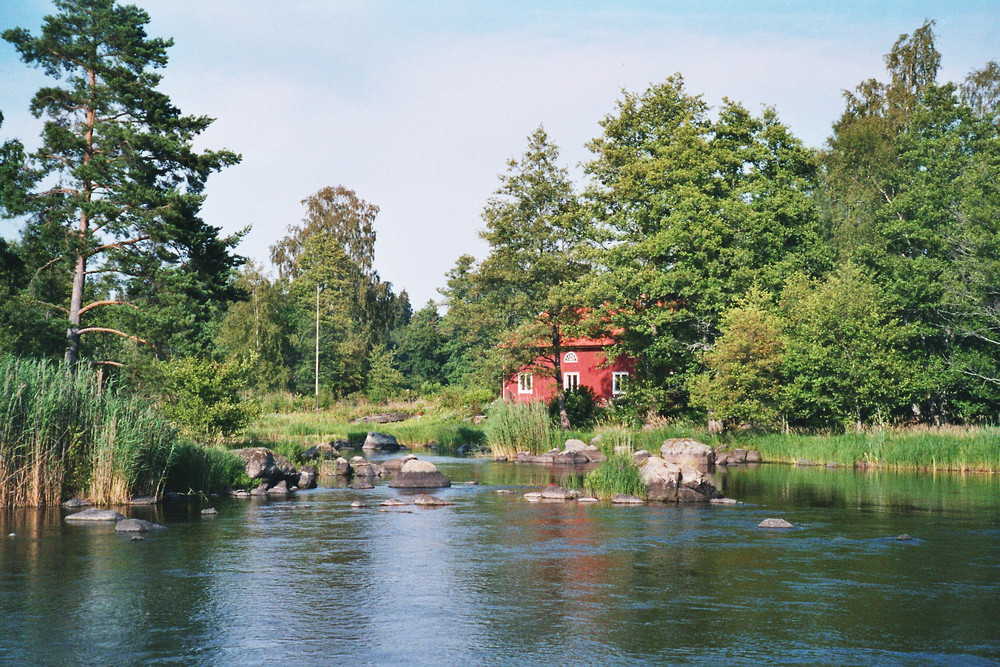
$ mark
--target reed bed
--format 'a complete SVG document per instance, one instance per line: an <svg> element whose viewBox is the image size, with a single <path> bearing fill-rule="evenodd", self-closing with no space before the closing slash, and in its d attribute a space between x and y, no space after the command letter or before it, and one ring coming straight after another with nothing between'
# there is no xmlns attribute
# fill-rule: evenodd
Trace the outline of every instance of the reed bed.
<svg viewBox="0 0 1000 667"><path fill-rule="evenodd" d="M556 434L546 407L542 402L528 403L506 402L498 401L490 406L483 426L487 444L494 456L513 457L517 452L526 451L537 454L545 451L552 447Z"/></svg>
<svg viewBox="0 0 1000 667"><path fill-rule="evenodd" d="M176 440L176 430L155 414L147 402L101 386L96 374L84 368L71 375L64 366L43 361L0 357L0 507L54 505L70 495L84 495L99 503L124 503L134 496L160 494Z"/></svg>

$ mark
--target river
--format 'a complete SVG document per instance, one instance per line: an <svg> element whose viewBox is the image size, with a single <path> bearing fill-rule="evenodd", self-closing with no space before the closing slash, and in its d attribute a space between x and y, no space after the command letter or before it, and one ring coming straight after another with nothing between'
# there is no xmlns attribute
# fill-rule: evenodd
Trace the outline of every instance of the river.
<svg viewBox="0 0 1000 667"><path fill-rule="evenodd" d="M1000 659L1000 477L974 475L872 472L770 465L719 472L716 481L726 495L746 503L734 507L529 503L520 494L554 480L553 471L540 467L417 454L436 463L455 485L434 494L454 504L436 509L378 507L382 499L406 496L382 483L367 491L328 485L282 501L222 499L183 501L123 512L162 523L168 529L134 542L108 525L67 525L62 509L0 511L0 664L482 664L637 665L660 664L996 664ZM797 528L776 533L756 527L766 517L783 517ZM219 515L204 518L199 510L211 503ZM494 493L500 487L518 490L512 497ZM367 502L366 509L350 508L355 499Z"/></svg>

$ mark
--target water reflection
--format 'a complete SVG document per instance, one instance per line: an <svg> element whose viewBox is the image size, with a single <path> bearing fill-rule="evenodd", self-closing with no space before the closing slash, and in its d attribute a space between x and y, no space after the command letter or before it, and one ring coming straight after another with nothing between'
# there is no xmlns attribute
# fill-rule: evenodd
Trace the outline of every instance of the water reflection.
<svg viewBox="0 0 1000 667"><path fill-rule="evenodd" d="M369 491L327 484L289 500L219 500L219 516L203 519L197 501L129 511L167 525L168 530L134 543L105 526L69 526L55 509L0 513L0 530L18 535L0 542L0 654L8 661L67 663L260 664L281 660L315 663L573 663L596 664L811 662L831 663L942 662L1000 658L995 618L1000 618L1000 490L994 477L873 473L781 466L721 471L716 478L726 494L749 503L739 507L614 506L526 502L518 496L497 496L496 487L525 488L567 481L574 471L439 456L434 463L456 483L434 493L454 504L434 511L411 506L380 512L379 501L404 495L379 482ZM780 534L755 527L765 516L783 516L799 527ZM369 506L358 511L349 505L360 498ZM901 532L915 536L909 543L895 540Z"/></svg>

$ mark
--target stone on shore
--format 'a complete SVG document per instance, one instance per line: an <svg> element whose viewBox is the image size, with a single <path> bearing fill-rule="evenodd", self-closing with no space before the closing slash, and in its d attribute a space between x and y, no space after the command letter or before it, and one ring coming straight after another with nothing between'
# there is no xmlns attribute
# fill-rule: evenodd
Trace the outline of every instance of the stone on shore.
<svg viewBox="0 0 1000 667"><path fill-rule="evenodd" d="M611 502L614 504L629 505L634 505L645 504L645 500L637 496L626 494L615 494L612 498Z"/></svg>
<svg viewBox="0 0 1000 667"><path fill-rule="evenodd" d="M103 510L95 508L90 508L76 513L65 516L65 521L92 522L117 522L125 519L125 516L114 510Z"/></svg>
<svg viewBox="0 0 1000 667"><path fill-rule="evenodd" d="M62 503L62 507L69 509L92 507L93 503L89 500L77 497L74 497Z"/></svg>
<svg viewBox="0 0 1000 667"><path fill-rule="evenodd" d="M318 484L316 479L317 475L315 466L304 466L299 472L299 477L297 483L298 489L311 489L316 488Z"/></svg>
<svg viewBox="0 0 1000 667"><path fill-rule="evenodd" d="M165 529L164 526L143 520L131 518L127 518L116 522L115 529L116 532L146 532Z"/></svg>
<svg viewBox="0 0 1000 667"><path fill-rule="evenodd" d="M368 433L362 449L368 451L375 451L394 452L399 451L402 447L394 436L373 431Z"/></svg>
<svg viewBox="0 0 1000 667"><path fill-rule="evenodd" d="M436 466L430 462L414 459L404 463L400 471L388 485L392 488L443 488L451 486L451 481L437 470Z"/></svg>
<svg viewBox="0 0 1000 667"><path fill-rule="evenodd" d="M569 439L565 441L563 449L564 452L581 452L587 449L589 445L581 440L577 439Z"/></svg>
<svg viewBox="0 0 1000 667"><path fill-rule="evenodd" d="M141 496L131 497L128 502L129 505L154 505L158 503L158 499L154 496L150 495Z"/></svg>

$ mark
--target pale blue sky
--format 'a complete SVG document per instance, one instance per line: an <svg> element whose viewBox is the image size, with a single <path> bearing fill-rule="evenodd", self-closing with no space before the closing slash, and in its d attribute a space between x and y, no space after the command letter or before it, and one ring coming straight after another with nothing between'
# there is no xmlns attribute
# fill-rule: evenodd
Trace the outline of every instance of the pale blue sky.
<svg viewBox="0 0 1000 667"><path fill-rule="evenodd" d="M200 143L241 152L245 162L210 179L203 217L228 231L253 225L239 252L265 262L269 246L303 215L299 201L324 186L342 184L378 206L376 264L384 278L409 291L416 307L433 297L460 253L484 255L479 215L508 159L523 152L528 134L542 122L575 175L589 155L583 145L599 133L598 121L612 111L623 90L640 91L678 71L713 106L726 95L756 110L769 104L807 145L821 146L842 107L841 92L868 77L883 77L882 56L901 33L913 31L927 18L936 19L943 78L956 80L990 60L1000 60L1000 1L926 1L922 2L713 0L708 2L478 1L393 2L345 0L133 0L153 17L149 33L175 39L162 87L185 113L207 114L218 119ZM0 109L6 118L0 137L17 136L33 147L40 125L26 111L29 98L45 80L40 71L27 69L6 42L0 44ZM0 0L0 28L20 26L37 33L43 16L53 11L49 0ZM6 236L13 235L13 223L0 222Z"/></svg>

